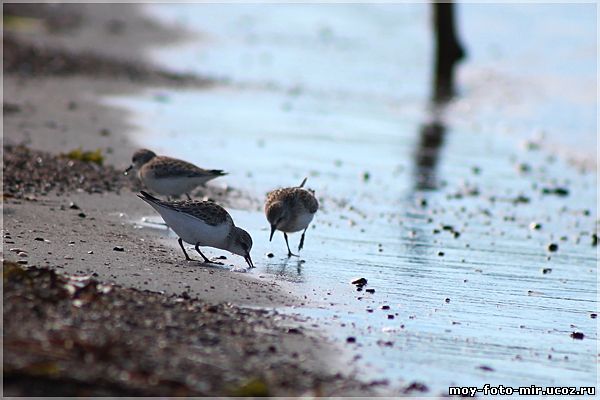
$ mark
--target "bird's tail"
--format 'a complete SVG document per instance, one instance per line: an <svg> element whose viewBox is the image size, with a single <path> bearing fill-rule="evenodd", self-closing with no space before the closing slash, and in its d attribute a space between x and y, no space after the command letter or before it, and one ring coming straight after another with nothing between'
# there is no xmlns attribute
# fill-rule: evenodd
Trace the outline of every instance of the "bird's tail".
<svg viewBox="0 0 600 400"><path fill-rule="evenodd" d="M155 197L144 191L140 191L140 194L138 194L138 197L148 202L155 203L159 203L160 201L159 199Z"/></svg>
<svg viewBox="0 0 600 400"><path fill-rule="evenodd" d="M229 173L225 172L222 170L212 169L214 170L209 170L210 173L216 176L223 176L228 174Z"/></svg>
<svg viewBox="0 0 600 400"><path fill-rule="evenodd" d="M302 188L306 182L307 181L307 177L305 177L301 184L297 187Z"/></svg>

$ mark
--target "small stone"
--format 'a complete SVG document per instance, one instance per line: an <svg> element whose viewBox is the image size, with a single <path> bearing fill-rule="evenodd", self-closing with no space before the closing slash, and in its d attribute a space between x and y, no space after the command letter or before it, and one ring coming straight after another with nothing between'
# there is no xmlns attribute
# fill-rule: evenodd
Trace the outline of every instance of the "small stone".
<svg viewBox="0 0 600 400"><path fill-rule="evenodd" d="M115 246L113 249L113 251L122 252L124 252L124 248L121 246Z"/></svg>
<svg viewBox="0 0 600 400"><path fill-rule="evenodd" d="M574 339L581 340L584 338L584 334L581 332L572 332L570 336Z"/></svg>
<svg viewBox="0 0 600 400"><path fill-rule="evenodd" d="M375 293L375 289L368 289L364 290L368 293L372 293L371 294Z"/></svg>
<svg viewBox="0 0 600 400"><path fill-rule="evenodd" d="M437 255L441 257L445 255L445 253L441 251L439 251Z"/></svg>
<svg viewBox="0 0 600 400"><path fill-rule="evenodd" d="M531 222L529 226L530 229L533 230L537 230L541 229L542 225L540 223L536 222Z"/></svg>
<svg viewBox="0 0 600 400"><path fill-rule="evenodd" d="M551 243L547 246L547 250L551 252L556 252L558 249L558 245L555 243Z"/></svg>
<svg viewBox="0 0 600 400"><path fill-rule="evenodd" d="M597 318L597 313L591 313L590 316L590 318L595 319Z"/></svg>
<svg viewBox="0 0 600 400"><path fill-rule="evenodd" d="M593 234L592 235L592 246L597 246L598 238L597 234L595 233Z"/></svg>
<svg viewBox="0 0 600 400"><path fill-rule="evenodd" d="M356 338L351 336L349 337L347 337L346 340L347 343L354 343L356 342Z"/></svg>
<svg viewBox="0 0 600 400"><path fill-rule="evenodd" d="M446 298L445 301L446 303L450 303L451 299L450 298Z"/></svg>
<svg viewBox="0 0 600 400"><path fill-rule="evenodd" d="M383 305L379 308L383 310L388 310L390 309L389 305Z"/></svg>
<svg viewBox="0 0 600 400"><path fill-rule="evenodd" d="M565 188L558 187L556 188L543 188L542 191L543 194L554 194L562 197L567 196L569 195L569 191Z"/></svg>
<svg viewBox="0 0 600 400"><path fill-rule="evenodd" d="M44 241L44 239L40 237L37 237L33 239L36 241Z"/></svg>
<svg viewBox="0 0 600 400"><path fill-rule="evenodd" d="M90 250L90 251L87 252L87 254L94 254L94 252Z"/></svg>
<svg viewBox="0 0 600 400"><path fill-rule="evenodd" d="M543 274L547 274L552 272L552 269L550 268L543 268L542 271Z"/></svg>
<svg viewBox="0 0 600 400"><path fill-rule="evenodd" d="M485 365L481 365L477 367L477 368L482 370L491 372L495 370L491 367Z"/></svg>
<svg viewBox="0 0 600 400"><path fill-rule="evenodd" d="M392 314L388 314L387 317L389 319L393 319L396 317Z"/></svg>
<svg viewBox="0 0 600 400"><path fill-rule="evenodd" d="M188 293L186 292L188 291L183 291L185 292L182 292L181 296L182 298L187 300L191 298L190 297Z"/></svg>
<svg viewBox="0 0 600 400"><path fill-rule="evenodd" d="M79 210L81 208L78 205L73 202L70 202L69 207L71 209Z"/></svg>
<svg viewBox="0 0 600 400"><path fill-rule="evenodd" d="M356 278L351 281L351 284L358 285L366 285L368 281L367 280L366 278Z"/></svg>
<svg viewBox="0 0 600 400"><path fill-rule="evenodd" d="M270 252L271 253L267 253L266 256L269 258L273 258L274 256L274 254Z"/></svg>
<svg viewBox="0 0 600 400"><path fill-rule="evenodd" d="M86 214L82 212L81 212L77 215L81 218L86 218Z"/></svg>

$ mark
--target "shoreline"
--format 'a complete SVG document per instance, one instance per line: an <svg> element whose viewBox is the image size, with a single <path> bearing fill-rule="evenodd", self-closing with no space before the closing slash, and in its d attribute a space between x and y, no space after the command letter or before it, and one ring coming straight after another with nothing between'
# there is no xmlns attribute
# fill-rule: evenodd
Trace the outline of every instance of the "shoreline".
<svg viewBox="0 0 600 400"><path fill-rule="evenodd" d="M158 40L154 32L147 41L141 39L158 28L140 15L135 5L119 5L119 19L112 18L110 7L100 6L91 13L92 4L81 5L68 5L63 13L58 5L46 14L13 5L12 10L22 11L29 24L23 33L19 28L4 37L4 41L31 44L32 54L17 55L15 62L5 63L4 86L4 139L3 154L5 159L24 146L32 152L43 151L42 158L59 169L67 160L60 155L79 148L85 151L100 149L107 167L94 167L82 175L82 182L95 182L95 172L108 181L128 163L135 146L123 133L130 128L124 111L100 103L101 96L134 92L150 86L173 85L182 87L191 82L192 86L210 84L206 79L166 73L133 59L141 57L140 49ZM34 177L39 181L32 186L19 180L11 186L5 183L14 171L4 165L4 261L27 265L24 271L34 271L30 266L49 269L67 277L77 276L134 291L136 295L175 297L180 301L224 305L242 313L246 306L269 307L300 305L300 300L285 292L277 283L193 262L182 262L177 246L167 246L157 235L135 227L131 221L147 213L146 206L135 197L136 184L121 177L114 179L115 188L75 190L68 185L47 191L43 188L44 168ZM276 314L267 318L275 330L258 336L260 341L279 345L275 355L269 348L256 350L262 364L272 367L283 359L285 367L279 372L293 380L299 352L304 360L301 370L306 379L286 385L276 379L269 383L270 394L301 395L312 386L315 393L346 394L371 394L370 387L334 369L333 344L314 330L306 329L292 317ZM5 361L4 369L19 373L8 394L28 395L29 380L44 377ZM235 201L245 202L242 193L208 187L206 195L223 202L233 193ZM64 367L58 375L50 374L44 378L59 382L81 366L82 360L71 360L75 364ZM221 361L232 370L224 371L243 381L243 372L235 371L236 363L230 358ZM34 57L42 53L42 60L63 59L54 70ZM176 40L181 37L164 28L160 40ZM143 80L130 79L131 71L149 71ZM334 391L320 389L315 383L330 380ZM106 53L92 54L84 50L101 46L108 48ZM72 24L65 30L51 28L55 23L60 27L70 15ZM29 171L37 166L18 159L12 166L21 165ZM102 59L106 72L95 74L94 67ZM70 64L83 50L88 61ZM5 323L5 330L10 332L14 326L9 318ZM5 349L8 360L19 350ZM5 61L10 50L16 47L5 46ZM293 326L279 333L273 332L287 325ZM45 320L34 318L28 322L35 324ZM110 76L113 69L125 73ZM73 175L80 173L75 162ZM5 30L11 30L10 24L5 24ZM135 52L128 49L135 43Z"/></svg>

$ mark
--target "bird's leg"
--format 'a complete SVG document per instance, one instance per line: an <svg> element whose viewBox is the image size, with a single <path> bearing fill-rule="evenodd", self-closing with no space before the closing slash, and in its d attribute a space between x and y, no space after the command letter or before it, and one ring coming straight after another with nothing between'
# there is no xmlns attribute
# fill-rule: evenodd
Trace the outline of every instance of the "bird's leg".
<svg viewBox="0 0 600 400"><path fill-rule="evenodd" d="M184 253L187 261L191 261L192 260L188 255L185 249L183 244L183 240L180 238L179 237L178 241L182 250Z"/></svg>
<svg viewBox="0 0 600 400"><path fill-rule="evenodd" d="M199 247L199 243L196 243L195 248L198 253L203 257L205 263L210 263L210 260L200 251Z"/></svg>
<svg viewBox="0 0 600 400"><path fill-rule="evenodd" d="M297 255L292 253L289 246L288 237L286 233L284 232L283 232L287 247L288 251L288 258L292 256L299 256Z"/></svg>
<svg viewBox="0 0 600 400"><path fill-rule="evenodd" d="M305 236L306 231L308 227L306 227L301 236L300 242L298 247L298 251L299 251L303 248Z"/></svg>
<svg viewBox="0 0 600 400"><path fill-rule="evenodd" d="M191 195L190 197L189 193L185 193L188 199L188 200L192 200Z"/></svg>

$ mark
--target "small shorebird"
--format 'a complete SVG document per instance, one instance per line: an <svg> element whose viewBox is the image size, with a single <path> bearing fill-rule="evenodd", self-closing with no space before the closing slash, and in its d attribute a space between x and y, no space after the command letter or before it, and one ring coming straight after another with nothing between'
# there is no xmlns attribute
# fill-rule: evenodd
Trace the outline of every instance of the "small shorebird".
<svg viewBox="0 0 600 400"><path fill-rule="evenodd" d="M300 186L296 187L282 188L271 191L267 195L265 206L265 212L267 219L271 226L270 241L271 241L275 231L278 230L282 231L285 239L288 250L288 257L297 256L291 252L289 245L287 233L297 232L303 230L298 249L299 252L303 247L306 231L309 225L318 209L319 204L313 193L303 187L307 179L306 177L302 182Z"/></svg>
<svg viewBox="0 0 600 400"><path fill-rule="evenodd" d="M183 245L183 241L195 246L196 251L201 255L205 262L211 262L200 250L200 246L212 247L229 251L234 254L241 255L252 269L254 267L250 256L250 252L253 244L250 235L244 230L236 226L228 212L222 207L213 202L189 200L181 201L164 201L156 198L142 190L138 196L150 205L159 213L166 223L179 237L178 241L187 260L192 260L188 255Z"/></svg>
<svg viewBox="0 0 600 400"><path fill-rule="evenodd" d="M139 149L133 155L132 160L132 164L125 170L126 175L131 169L136 168L138 173L138 177L146 188L155 193L168 196L178 196L185 193L187 197L191 200L189 192L198 186L205 184L208 181L227 174L221 170L209 170L203 169L185 161L164 156L158 156L153 152L147 149Z"/></svg>

